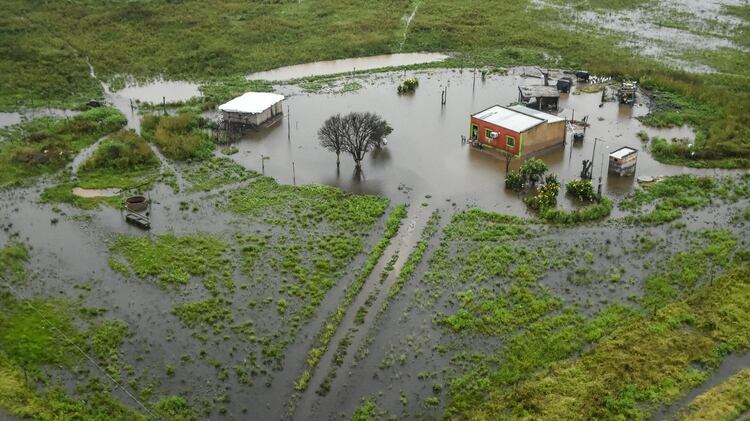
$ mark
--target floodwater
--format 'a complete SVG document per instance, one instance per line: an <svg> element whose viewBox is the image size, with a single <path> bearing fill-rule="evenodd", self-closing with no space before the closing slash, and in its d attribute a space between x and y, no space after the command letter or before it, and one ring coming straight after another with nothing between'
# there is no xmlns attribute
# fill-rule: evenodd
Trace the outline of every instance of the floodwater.
<svg viewBox="0 0 750 421"><path fill-rule="evenodd" d="M87 189L79 187L72 188L72 193L77 196L84 198L107 197L112 197L118 195L121 190L116 188L98 189Z"/></svg>
<svg viewBox="0 0 750 421"><path fill-rule="evenodd" d="M247 80L260 80L283 81L306 77L351 72L359 70L370 70L380 68L401 66L441 61L450 57L440 53L399 53L393 54L315 62L283 67L267 71L253 73L246 76Z"/></svg>
<svg viewBox="0 0 750 421"><path fill-rule="evenodd" d="M126 98L131 99L135 102L145 102L155 104L162 103L163 99L168 103L188 100L193 97L200 96L199 84L183 81L156 80L146 84L129 86L121 90L114 92L114 95Z"/></svg>
<svg viewBox="0 0 750 421"><path fill-rule="evenodd" d="M80 111L72 110L49 108L40 108L36 109L27 109L16 112L0 112L0 127L5 127L21 123L22 122L27 121L46 116L55 117L71 117L80 113Z"/></svg>
<svg viewBox="0 0 750 421"><path fill-rule="evenodd" d="M360 91L342 94L307 94L292 86L282 86L277 89L290 97L284 103L290 108L286 120L271 128L247 133L236 145L240 152L230 157L245 166L289 184L317 183L334 185L353 192L379 195L399 200L411 189L417 197L427 194L458 202L478 205L486 209L524 213L526 208L516 194L504 189L505 161L498 152L477 149L461 142L461 135L468 135L469 115L495 104L506 105L516 100L518 85L539 83L538 79L515 76L491 76L483 81L471 71L439 70L427 72L394 72L366 78ZM690 128L654 129L646 127L636 118L648 114L648 98L641 97L634 107L609 102L599 107L601 94L561 95L561 116L580 118L587 116L591 125L582 144L568 144L539 155L563 183L578 178L583 160L594 158L595 183L601 174L603 192L619 196L633 190L636 177L621 177L607 174L607 154L622 146L632 147L639 151L636 175L662 176L686 173L721 173L717 170L699 170L661 164L655 161L645 149L646 145L636 136L639 131L665 138L695 138ZM319 146L316 134L325 119L336 113L346 113L352 111L370 111L380 114L394 129L385 147L372 151L363 162L363 174L356 175L351 158L342 154L341 167L337 169L335 155ZM397 95L396 87L404 77L419 77L420 85L414 95ZM441 90L448 88L447 105L440 105ZM522 161L514 158L510 169L517 169Z"/></svg>
<svg viewBox="0 0 750 421"><path fill-rule="evenodd" d="M669 0L650 3L636 7L605 11L593 9L585 10L547 0L535 0L531 3L541 8L555 8L563 13L562 22L577 29L583 34L591 32L591 26L611 32L622 37L621 46L627 47L643 55L655 58L669 64L694 72L714 72L713 68L704 64L686 60L680 55L697 49L712 50L723 48L730 48L748 52L747 48L736 44L732 39L738 28L745 24L741 19L726 12L725 6L740 6L747 3L740 0Z"/></svg>

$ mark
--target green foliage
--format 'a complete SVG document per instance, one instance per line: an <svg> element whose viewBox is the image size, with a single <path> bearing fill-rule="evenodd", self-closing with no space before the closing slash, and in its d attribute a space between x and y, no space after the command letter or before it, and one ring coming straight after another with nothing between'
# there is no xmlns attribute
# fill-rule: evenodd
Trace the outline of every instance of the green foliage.
<svg viewBox="0 0 750 421"><path fill-rule="evenodd" d="M210 326L221 325L233 321L233 315L227 306L231 304L220 299L211 298L201 301L180 304L174 305L173 312L187 327L192 328L199 326Z"/></svg>
<svg viewBox="0 0 750 421"><path fill-rule="evenodd" d="M153 153L145 140L141 137L131 130L123 130L112 135L101 143L93 154L88 160L84 162L80 169L83 171L89 171L99 169L105 169L122 171L142 169L146 167L153 167L159 165L159 160Z"/></svg>
<svg viewBox="0 0 750 421"><path fill-rule="evenodd" d="M524 186L524 180L522 175L518 172L514 171L510 171L506 176L505 181L505 187L512 190L517 191L521 191Z"/></svg>
<svg viewBox="0 0 750 421"><path fill-rule="evenodd" d="M375 401L371 399L366 399L361 405L357 407L352 416L352 421L374 421L380 417L382 412Z"/></svg>
<svg viewBox="0 0 750 421"><path fill-rule="evenodd" d="M520 174L533 185L534 184L542 179L543 175L549 170L545 162L540 159L532 157L528 159L521 165L520 170Z"/></svg>
<svg viewBox="0 0 750 421"><path fill-rule="evenodd" d="M27 248L23 243L15 241L7 244L4 247L0 248L0 279L6 279L15 282L20 282L26 279L27 272L23 264L29 260L29 254Z"/></svg>
<svg viewBox="0 0 750 421"><path fill-rule="evenodd" d="M625 416L630 419L647 419L659 404L668 403L705 380L710 369L717 366L722 354L749 346L750 306L746 298L750 288L750 267L745 265L729 271L688 295L685 299L667 305L649 317L633 316L628 322L576 359L563 360L506 390L494 390L481 405L466 409L464 416L469 418L509 412L525 418L564 419L612 419Z"/></svg>
<svg viewBox="0 0 750 421"><path fill-rule="evenodd" d="M215 144L209 139L208 135L199 128L199 118L193 113L184 113L173 116L148 115L144 116L142 124L142 133L145 138L154 142L160 149L165 156L175 160L182 161L203 160L212 156Z"/></svg>
<svg viewBox="0 0 750 421"><path fill-rule="evenodd" d="M412 78L404 80L398 87L396 91L400 94L412 93L416 91L416 89L419 85L419 82L417 78Z"/></svg>
<svg viewBox="0 0 750 421"><path fill-rule="evenodd" d="M73 361L73 357L78 357L61 336L60 331L63 335L76 339L78 335L73 324L73 319L68 304L63 302L38 300L30 301L19 301L8 295L1 295L0 300L4 310L0 313L0 349L3 355L15 363L26 369L32 369L42 365L62 365Z"/></svg>
<svg viewBox="0 0 750 421"><path fill-rule="evenodd" d="M153 410L160 417L169 421L192 421L197 419L197 413L187 402L183 397L177 396L167 396L160 398L157 402L153 404Z"/></svg>
<svg viewBox="0 0 750 421"><path fill-rule="evenodd" d="M601 199L594 203L572 211L567 211L559 209L547 209L540 213L540 218L546 222L561 225L570 225L601 220L609 216L613 207L613 201L606 197L602 197Z"/></svg>
<svg viewBox="0 0 750 421"><path fill-rule="evenodd" d="M104 135L117 130L124 126L127 120L114 108L97 108L82 113L74 117L63 119L40 118L6 129L0 129L0 138L6 137L5 141L0 141L0 187L12 185L23 185L42 175L58 171L71 161L74 155Z"/></svg>
<svg viewBox="0 0 750 421"><path fill-rule="evenodd" d="M134 274L139 277L153 277L159 280L162 285L173 284L186 284L194 276L204 276L214 271L218 271L226 267L231 266L229 260L223 255L229 246L214 235L206 234L198 234L179 236L172 234L165 234L160 236L149 237L143 236L127 236L123 235L116 237L110 247L113 257L123 257Z"/></svg>
<svg viewBox="0 0 750 421"><path fill-rule="evenodd" d="M557 204L557 198L560 186L556 180L550 180L542 185L535 196L529 196L524 198L524 203L532 209L543 213L547 210L556 208Z"/></svg>
<svg viewBox="0 0 750 421"><path fill-rule="evenodd" d="M636 213L631 219L637 222L647 224L660 224L680 218L684 209L700 209L706 207L714 200L719 198L731 201L735 201L741 198L750 197L750 177L744 176L737 179L733 178L724 178L714 179L710 177L704 177L688 175L681 175L666 178L660 181L644 185L642 189L636 191L620 203L620 208ZM642 208L653 203L653 209L643 213Z"/></svg>
<svg viewBox="0 0 750 421"><path fill-rule="evenodd" d="M593 202L597 200L597 195L594 189L590 180L572 180L566 184L566 192L581 201Z"/></svg>
<svg viewBox="0 0 750 421"><path fill-rule="evenodd" d="M280 185L270 177L259 177L250 185L237 189L229 194L229 209L233 212L258 216L271 215L279 221L286 219L296 220L304 228L324 221L340 229L351 232L360 232L365 228L369 228L383 213L387 204L387 200L379 197L348 194L335 187L320 185L310 185L298 186Z"/></svg>
<svg viewBox="0 0 750 421"><path fill-rule="evenodd" d="M193 184L188 191L209 191L228 184L242 182L258 176L258 174L248 170L228 158L212 157L195 166L192 166L184 171L185 179Z"/></svg>
<svg viewBox="0 0 750 421"><path fill-rule="evenodd" d="M112 376L117 377L121 369L121 353L120 348L124 342L125 338L130 334L128 325L119 321L107 321L94 328L90 335L91 339L91 346L94 353L99 359L105 363L105 370Z"/></svg>

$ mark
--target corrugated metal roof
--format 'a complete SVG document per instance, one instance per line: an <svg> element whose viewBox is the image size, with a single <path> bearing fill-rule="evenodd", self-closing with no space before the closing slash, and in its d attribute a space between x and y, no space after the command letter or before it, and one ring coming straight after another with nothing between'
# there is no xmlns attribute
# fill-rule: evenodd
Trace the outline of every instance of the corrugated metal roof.
<svg viewBox="0 0 750 421"><path fill-rule="evenodd" d="M527 115L529 115L546 121L549 123L554 123L564 121L564 119L558 116L551 114L545 113L541 111L532 109L523 105L514 105L514 106L507 107L511 109Z"/></svg>
<svg viewBox="0 0 750 421"><path fill-rule="evenodd" d="M240 96L231 100L226 103L219 106L219 110L227 112L231 112L255 114L262 112L286 98L282 95L270 93L254 92L248 92Z"/></svg>
<svg viewBox="0 0 750 421"><path fill-rule="evenodd" d="M628 147L623 147L611 153L609 156L614 158L617 159L621 159L633 153L637 152L636 150Z"/></svg>
<svg viewBox="0 0 750 421"><path fill-rule="evenodd" d="M535 85L531 85L527 86L518 86L523 96L528 98L532 97L536 97L555 98L560 96L559 92L555 86Z"/></svg>
<svg viewBox="0 0 750 421"><path fill-rule="evenodd" d="M544 123L544 120L504 107L497 105L473 115L477 119L496 125L500 126L519 133L526 131L540 124Z"/></svg>

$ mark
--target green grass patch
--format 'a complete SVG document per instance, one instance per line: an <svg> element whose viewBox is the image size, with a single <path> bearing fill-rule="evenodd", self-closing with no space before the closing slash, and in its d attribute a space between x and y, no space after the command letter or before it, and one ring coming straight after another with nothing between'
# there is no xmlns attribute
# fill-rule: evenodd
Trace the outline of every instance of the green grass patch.
<svg viewBox="0 0 750 421"><path fill-rule="evenodd" d="M93 143L99 138L124 126L126 122L125 117L114 108L96 108L82 113L74 117L62 119L41 118L0 130L0 138L6 138L0 144L0 187L27 184L39 176L56 172L68 164L79 151Z"/></svg>
<svg viewBox="0 0 750 421"><path fill-rule="evenodd" d="M171 285L186 285L192 277L211 275L214 272L220 272L233 266L225 253L228 249L228 245L216 236L208 234L198 234L179 236L172 234L167 234L159 236L117 236L109 247L115 262L120 262L113 269L121 271L125 263L136 277L157 279L162 286ZM124 262L119 259L124 257Z"/></svg>
<svg viewBox="0 0 750 421"><path fill-rule="evenodd" d="M21 282L25 280L27 276L27 271L24 265L29 260L29 253L26 247L23 243L16 241L8 243L1 248L0 249L0 278L6 279L12 282Z"/></svg>
<svg viewBox="0 0 750 421"><path fill-rule="evenodd" d="M630 419L647 419L659 404L671 402L683 393L701 383L727 352L743 349L749 345L750 307L746 298L750 292L750 267L744 265L728 271L680 300L665 306L649 317L635 316L627 323L599 342L578 358L554 363L549 368L506 390L497 390L489 394L481 405L467 409L463 416L481 418L490 414L510 413L516 418L557 419L583 418L592 419L610 419L624 416Z"/></svg>
<svg viewBox="0 0 750 421"><path fill-rule="evenodd" d="M242 182L257 177L258 174L248 170L228 158L213 157L203 162L184 171L185 179L192 184L188 191L210 191L216 188L224 186L228 184Z"/></svg>
<svg viewBox="0 0 750 421"><path fill-rule="evenodd" d="M620 203L620 208L634 213L629 219L638 223L649 224L660 224L673 221L681 217L684 209L702 209L717 200L736 201L742 198L750 197L750 176L745 175L738 178L716 178L687 175L681 175L666 178L657 182L642 185L642 189L638 189ZM648 210L643 210L649 205Z"/></svg>
<svg viewBox="0 0 750 421"><path fill-rule="evenodd" d="M186 113L173 116L165 116L153 114L145 115L142 121L142 133L146 139L155 143L164 155L174 160L183 161L204 160L212 156L215 145L204 131L200 127L202 120L192 113Z"/></svg>

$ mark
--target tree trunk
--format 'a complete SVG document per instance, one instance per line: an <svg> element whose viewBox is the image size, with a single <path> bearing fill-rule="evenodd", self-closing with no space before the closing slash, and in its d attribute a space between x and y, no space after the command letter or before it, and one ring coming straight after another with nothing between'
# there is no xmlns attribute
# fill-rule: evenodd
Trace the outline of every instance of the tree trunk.
<svg viewBox="0 0 750 421"><path fill-rule="evenodd" d="M336 152L337 158L337 167L341 166L340 165L340 151L338 151Z"/></svg>

